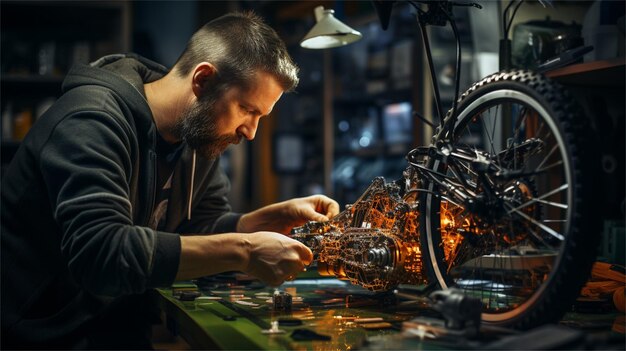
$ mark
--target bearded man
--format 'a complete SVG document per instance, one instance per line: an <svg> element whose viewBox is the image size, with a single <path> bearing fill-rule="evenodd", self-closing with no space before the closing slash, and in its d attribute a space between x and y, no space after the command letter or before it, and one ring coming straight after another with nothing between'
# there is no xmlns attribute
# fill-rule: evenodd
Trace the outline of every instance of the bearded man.
<svg viewBox="0 0 626 351"><path fill-rule="evenodd" d="M310 220L323 221L339 212L338 204L322 194L273 204L245 214L233 213L227 199L229 184L219 165L219 156L227 146L254 137L260 120L267 117L283 93L293 90L298 82L296 67L276 33L253 13L232 13L207 23L192 36L172 70L135 55L122 54L103 57L89 65L74 66L63 82L63 96L34 124L4 175L1 188L2 292L2 345L3 349L150 348L150 328L158 314L154 299L154 288L170 286L174 282L230 271L243 271L274 287L295 275L313 259L309 248L286 236L291 228Z"/></svg>

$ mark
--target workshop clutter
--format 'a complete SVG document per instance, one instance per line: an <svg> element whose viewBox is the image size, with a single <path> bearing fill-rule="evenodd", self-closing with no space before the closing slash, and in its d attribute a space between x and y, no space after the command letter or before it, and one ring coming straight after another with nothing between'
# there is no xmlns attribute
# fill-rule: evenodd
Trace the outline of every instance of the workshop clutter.
<svg viewBox="0 0 626 351"><path fill-rule="evenodd" d="M625 285L626 281L625 272L625 267L619 265L602 262L595 262L592 268L591 277L582 289L580 296L586 298L600 300L606 300L611 301L616 309L621 312L625 312Z"/></svg>

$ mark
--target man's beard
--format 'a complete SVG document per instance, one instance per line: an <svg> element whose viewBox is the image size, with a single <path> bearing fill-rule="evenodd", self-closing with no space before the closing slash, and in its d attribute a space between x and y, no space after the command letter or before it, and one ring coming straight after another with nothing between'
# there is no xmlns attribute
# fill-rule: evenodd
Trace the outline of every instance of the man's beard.
<svg viewBox="0 0 626 351"><path fill-rule="evenodd" d="M216 111L215 104L219 97L214 94L209 93L199 98L197 103L189 107L177 121L175 127L174 132L178 138L183 139L191 148L195 150L202 156L209 159L218 157L230 144L238 144L242 138L241 136L236 134L230 135L219 135L217 129L218 116L220 111Z"/></svg>

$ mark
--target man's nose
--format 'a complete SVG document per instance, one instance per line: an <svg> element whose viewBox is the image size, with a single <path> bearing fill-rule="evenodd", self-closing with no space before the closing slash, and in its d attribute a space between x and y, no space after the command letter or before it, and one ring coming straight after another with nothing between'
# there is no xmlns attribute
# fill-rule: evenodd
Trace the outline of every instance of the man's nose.
<svg viewBox="0 0 626 351"><path fill-rule="evenodd" d="M253 140L256 134L260 118L252 118L240 127L239 133L244 136L247 140Z"/></svg>

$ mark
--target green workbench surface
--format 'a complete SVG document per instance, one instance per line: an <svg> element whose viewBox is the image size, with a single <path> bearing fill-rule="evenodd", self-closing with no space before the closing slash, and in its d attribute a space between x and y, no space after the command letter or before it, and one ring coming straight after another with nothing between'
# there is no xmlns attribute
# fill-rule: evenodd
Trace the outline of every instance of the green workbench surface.
<svg viewBox="0 0 626 351"><path fill-rule="evenodd" d="M402 332L402 323L418 317L423 320L439 316L421 301L399 299L394 294L377 295L342 281L334 279L322 279L317 275L305 274L295 281L283 284L277 291L290 293L294 300L291 311L274 309L271 298L276 289L265 287L258 283L242 282L237 280L223 281L214 281L209 284L197 282L178 283L169 289L159 289L161 306L166 316L167 326L173 333L182 336L193 349L253 350L306 350L401 349L424 350L483 349L508 333L490 335L481 332L481 339L466 340L462 337L424 338L409 336ZM586 314L570 313L562 321L560 327L571 327L589 334L580 338L577 346L583 347L585 338L597 340L597 334L610 346L614 346L616 335L618 344L623 346L623 313ZM283 334L266 334L262 331L271 329L271 322L287 319L296 319L302 321L302 325L294 326L280 325ZM299 340L296 335L299 329L328 337L330 340ZM182 301L173 295L181 291L199 291L202 296L192 301ZM523 337L523 333L508 334ZM614 332L619 327L620 333Z"/></svg>
<svg viewBox="0 0 626 351"><path fill-rule="evenodd" d="M378 338L399 333L403 321L409 320L420 314L423 309L413 300L385 306L385 298L395 298L392 294L382 297L335 279L304 279L285 283L278 290L291 293L293 300L291 311L274 310L271 297L275 290L269 287L251 288L233 285L209 290L201 287L202 296L193 301L181 301L173 295L173 291L178 289L193 290L193 285L176 285L169 289L158 290L163 297L161 307L165 312L170 329L179 334L194 348L238 350L266 350L297 349L301 350L332 349L347 350L361 346L371 338ZM302 321L302 325L296 326L279 325L279 329L284 330L282 334L264 334L263 330L271 329L271 322L281 319L297 319ZM292 334L299 329L330 337L330 340L318 340L300 341ZM212 297L220 300L208 300L207 295Z"/></svg>

